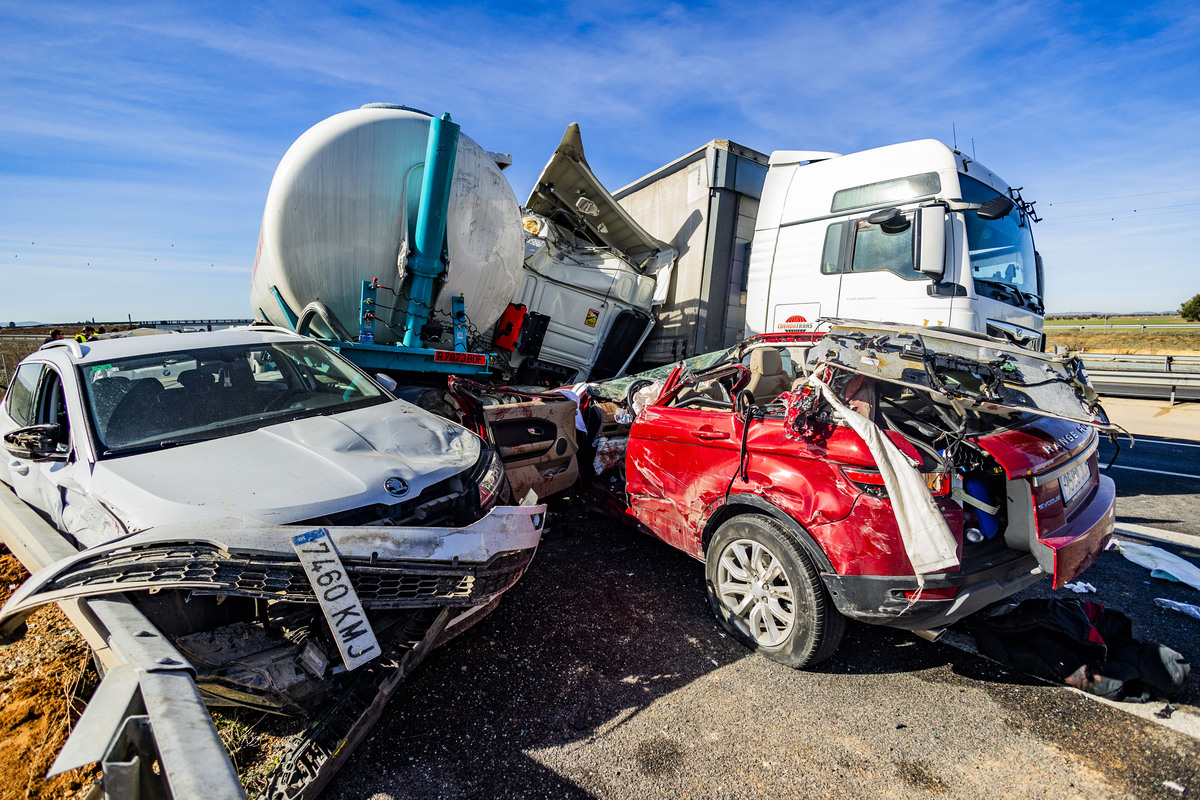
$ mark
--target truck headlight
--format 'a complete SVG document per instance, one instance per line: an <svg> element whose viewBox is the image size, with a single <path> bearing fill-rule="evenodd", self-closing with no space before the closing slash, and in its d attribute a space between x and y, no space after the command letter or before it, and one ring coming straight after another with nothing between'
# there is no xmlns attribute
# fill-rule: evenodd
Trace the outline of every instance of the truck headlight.
<svg viewBox="0 0 1200 800"><path fill-rule="evenodd" d="M489 449L483 456L487 459L486 465L478 475L477 482L480 508L486 510L496 503L505 486L505 474L503 464L497 452Z"/></svg>

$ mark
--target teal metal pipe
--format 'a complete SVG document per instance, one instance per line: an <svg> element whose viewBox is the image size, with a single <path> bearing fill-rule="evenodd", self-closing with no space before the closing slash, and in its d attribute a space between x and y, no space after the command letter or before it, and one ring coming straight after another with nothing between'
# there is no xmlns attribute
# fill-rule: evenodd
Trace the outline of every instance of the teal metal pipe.
<svg viewBox="0 0 1200 800"><path fill-rule="evenodd" d="M431 118L427 144L427 150L412 248L406 267L411 276L403 343L407 347L421 347L420 333L428 320L433 306L433 291L437 279L444 273L446 266L442 259L444 249L449 197L457 149L460 126L452 122L449 113L439 118Z"/></svg>

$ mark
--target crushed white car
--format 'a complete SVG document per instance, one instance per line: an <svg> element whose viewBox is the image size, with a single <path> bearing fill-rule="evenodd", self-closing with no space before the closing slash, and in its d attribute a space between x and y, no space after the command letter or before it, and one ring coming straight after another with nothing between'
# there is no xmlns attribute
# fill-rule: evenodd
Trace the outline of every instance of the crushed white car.
<svg viewBox="0 0 1200 800"><path fill-rule="evenodd" d="M46 345L20 363L0 410L0 430L6 450L0 480L78 546L79 554L37 572L0 611L0 633L12 637L35 607L64 599L126 593L192 663L206 703L248 706L283 713L307 713L345 690L363 664L395 663L395 647L411 652L437 618L439 642L489 608L524 572L540 539L545 509L532 498L513 506L499 456L474 433L396 398L344 359L314 341L280 329L249 329Z"/></svg>

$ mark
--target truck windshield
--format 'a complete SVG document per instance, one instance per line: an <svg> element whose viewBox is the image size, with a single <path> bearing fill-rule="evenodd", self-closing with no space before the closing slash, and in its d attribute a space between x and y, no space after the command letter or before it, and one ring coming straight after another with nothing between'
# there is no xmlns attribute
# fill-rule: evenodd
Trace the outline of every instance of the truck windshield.
<svg viewBox="0 0 1200 800"><path fill-rule="evenodd" d="M1017 207L1006 216L995 220L981 220L975 210L964 211L971 274L978 294L989 297L1020 307L1039 311L1042 304L1042 289L1039 282L1030 218ZM981 203L1001 195L997 191L974 179L960 174L962 199L971 203Z"/></svg>

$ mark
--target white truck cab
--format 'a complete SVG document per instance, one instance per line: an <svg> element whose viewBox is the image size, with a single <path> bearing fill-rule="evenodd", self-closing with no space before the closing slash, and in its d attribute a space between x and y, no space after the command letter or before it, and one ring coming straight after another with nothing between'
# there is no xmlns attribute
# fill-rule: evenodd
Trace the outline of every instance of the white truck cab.
<svg viewBox="0 0 1200 800"><path fill-rule="evenodd" d="M996 175L968 157L935 140L918 140L845 155L807 151L776 151L771 155L754 232L747 284L747 334L809 329L820 317L839 317L962 329L999 336L1031 349L1043 348L1043 270L1032 237L1033 208Z"/></svg>

